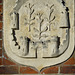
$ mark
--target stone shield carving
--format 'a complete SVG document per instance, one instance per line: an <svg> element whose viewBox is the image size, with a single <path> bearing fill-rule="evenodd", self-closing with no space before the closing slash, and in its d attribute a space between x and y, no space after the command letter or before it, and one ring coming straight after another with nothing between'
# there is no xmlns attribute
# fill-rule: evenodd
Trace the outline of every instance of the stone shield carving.
<svg viewBox="0 0 75 75"><path fill-rule="evenodd" d="M37 68L39 70L45 67L55 65L65 61L70 57L73 52L74 44L74 23L73 25L74 19L74 12L73 8L74 2L70 0L67 2L66 0L62 1L64 0L17 0L9 1L11 0L7 0L5 1L4 2L4 44L5 50L8 56L12 59L19 63L24 65L33 66ZM71 5L69 4L71 1Z"/></svg>

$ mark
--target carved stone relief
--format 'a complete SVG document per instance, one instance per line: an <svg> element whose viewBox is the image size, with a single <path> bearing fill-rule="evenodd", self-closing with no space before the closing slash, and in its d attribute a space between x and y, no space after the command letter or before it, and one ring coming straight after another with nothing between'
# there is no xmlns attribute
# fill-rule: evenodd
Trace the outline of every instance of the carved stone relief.
<svg viewBox="0 0 75 75"><path fill-rule="evenodd" d="M11 57L13 60L13 57L18 59L16 60L14 59L16 61L21 64L23 64L23 60L25 65L35 66L38 69L40 69L46 66L54 65L59 63L65 61L65 59L61 61L58 60L62 58L63 55L64 56L67 51L69 51L69 47L71 49L69 45L70 45L71 42L74 47L74 43L72 39L74 38L74 24L72 23L73 21L73 16L74 16L72 12L70 11L73 11L73 5L72 6L68 5L67 1L65 0L16 0L16 3L15 0L11 1L10 0L6 0L5 2L4 0L4 22L5 20L4 27L4 44L6 49L8 44L9 47L7 53L9 56L10 57L9 53L11 52L12 55L15 55ZM6 10L5 8L10 2L11 4ZM6 25L6 20L8 23L7 28L8 26L8 30L7 32ZM33 63L38 63L37 61L42 62L42 63L39 64L35 64ZM52 64L53 60L55 61L56 59L56 62ZM73 4L73 1L74 0L72 0L71 4ZM46 61L44 65L43 63L44 61ZM73 50L69 56L72 54ZM5 18L8 16L8 19ZM6 40L7 37L9 40ZM71 40L71 36L73 37ZM29 63L29 60L31 62ZM28 62L28 63L25 63L26 62ZM72 9L70 9L71 7ZM51 61L51 65L50 63ZM7 36L6 35L7 33ZM40 66L42 67L39 67Z"/></svg>

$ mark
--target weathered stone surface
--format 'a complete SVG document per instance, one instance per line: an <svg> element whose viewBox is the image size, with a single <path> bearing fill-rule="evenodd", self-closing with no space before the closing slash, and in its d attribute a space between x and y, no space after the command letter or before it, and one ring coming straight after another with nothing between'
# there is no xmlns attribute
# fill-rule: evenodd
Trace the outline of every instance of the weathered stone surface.
<svg viewBox="0 0 75 75"><path fill-rule="evenodd" d="M67 0L33 0L16 0L16 3L15 0L11 1L12 0L5 0L4 3L4 43L5 49L9 57L17 62L21 64L32 66L33 66L40 70L41 69L44 67L54 65L62 62L68 59L71 55L73 51L74 45L74 3L73 1L75 0L69 0L67 3Z"/></svg>

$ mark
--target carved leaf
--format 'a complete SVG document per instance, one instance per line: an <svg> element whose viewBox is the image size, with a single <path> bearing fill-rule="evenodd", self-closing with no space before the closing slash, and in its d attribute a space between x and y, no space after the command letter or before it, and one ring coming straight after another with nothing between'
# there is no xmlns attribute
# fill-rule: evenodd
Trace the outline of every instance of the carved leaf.
<svg viewBox="0 0 75 75"><path fill-rule="evenodd" d="M55 19L55 15L52 20L51 19L49 23Z"/></svg>
<svg viewBox="0 0 75 75"><path fill-rule="evenodd" d="M33 9L30 15L32 15L34 13L34 9Z"/></svg>
<svg viewBox="0 0 75 75"><path fill-rule="evenodd" d="M40 37L44 37L45 38L49 36L45 34L44 34Z"/></svg>
<svg viewBox="0 0 75 75"><path fill-rule="evenodd" d="M27 21L26 23L25 21L25 25L28 25Z"/></svg>
<svg viewBox="0 0 75 75"><path fill-rule="evenodd" d="M34 22L29 25L34 25L35 23Z"/></svg>
<svg viewBox="0 0 75 75"><path fill-rule="evenodd" d="M35 35L32 36L35 37L37 38L38 36L38 34L35 34Z"/></svg>
<svg viewBox="0 0 75 75"><path fill-rule="evenodd" d="M35 17L32 19L30 20L35 20Z"/></svg>
<svg viewBox="0 0 75 75"><path fill-rule="evenodd" d="M51 18L51 16L54 10L55 9L52 9L49 16L49 21Z"/></svg>
<svg viewBox="0 0 75 75"><path fill-rule="evenodd" d="M41 33L46 32L48 29L47 25L43 30L42 32L41 30Z"/></svg>
<svg viewBox="0 0 75 75"><path fill-rule="evenodd" d="M34 29L35 32L39 32L39 30L35 28Z"/></svg>

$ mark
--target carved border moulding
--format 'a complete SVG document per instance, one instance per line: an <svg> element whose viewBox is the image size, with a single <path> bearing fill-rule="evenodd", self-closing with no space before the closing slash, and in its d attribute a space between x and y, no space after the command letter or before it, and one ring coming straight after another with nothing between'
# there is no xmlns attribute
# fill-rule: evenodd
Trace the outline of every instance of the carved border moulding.
<svg viewBox="0 0 75 75"><path fill-rule="evenodd" d="M39 71L40 70L45 67L52 66L63 62L67 60L72 54L74 50L74 0L68 0L70 1L64 0L4 0L4 25L3 29L4 41L4 47L7 54L10 58L20 64L30 66L36 67Z"/></svg>

